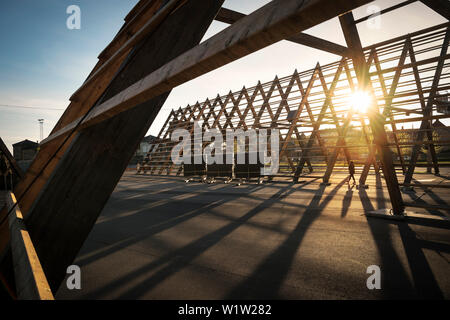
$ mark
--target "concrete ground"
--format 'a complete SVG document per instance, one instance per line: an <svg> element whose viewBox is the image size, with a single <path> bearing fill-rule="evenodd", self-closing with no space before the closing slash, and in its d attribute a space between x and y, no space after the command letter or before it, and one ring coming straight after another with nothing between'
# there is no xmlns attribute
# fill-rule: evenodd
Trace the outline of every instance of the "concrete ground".
<svg viewBox="0 0 450 320"><path fill-rule="evenodd" d="M406 222L365 217L364 212L390 206L387 191L382 186L380 177L369 175L369 189L359 189L348 185L344 174L333 175L331 186L320 185L320 179L302 178L301 183L293 185L286 180L261 185L253 184L240 185L219 183L211 185L198 183L185 184L182 178L146 176L126 172L120 181L74 263L81 267L82 290L67 290L64 282L55 296L59 299L316 299L353 299L450 298L450 230L447 222L422 219ZM433 189L427 192L417 188L416 193L403 193L405 201L450 205L450 189ZM369 290L366 285L368 276L367 267L377 264L381 269L381 290ZM416 179L423 183L450 183L448 178L417 174ZM448 214L443 212L414 208L414 211L427 214Z"/></svg>

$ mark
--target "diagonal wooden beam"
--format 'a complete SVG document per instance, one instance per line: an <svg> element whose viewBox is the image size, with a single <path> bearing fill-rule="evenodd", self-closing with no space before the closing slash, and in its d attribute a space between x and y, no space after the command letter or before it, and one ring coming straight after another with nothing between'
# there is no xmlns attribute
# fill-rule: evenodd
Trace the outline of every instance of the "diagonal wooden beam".
<svg viewBox="0 0 450 320"><path fill-rule="evenodd" d="M312 74L307 87L303 95L302 95L300 103L294 114L293 119L291 125L288 130L288 133L286 134L286 138L283 144L282 144L279 156L280 160L286 151L287 145L290 140L299 118L301 114L306 103L307 99L310 94L314 84L318 76L319 64L317 64L315 69L314 70L313 74Z"/></svg>
<svg viewBox="0 0 450 320"><path fill-rule="evenodd" d="M377 104L374 101L368 111L368 116L377 150L383 167L383 171L390 198L394 215L402 215L404 211L404 205L397 178L390 149L388 145L387 137L384 126L385 121L379 111ZM359 90L367 90L375 97L369 74L369 70L362 47L358 31L352 13L349 12L339 17L340 22L347 44L351 50L351 56L358 82L358 86Z"/></svg>
<svg viewBox="0 0 450 320"><path fill-rule="evenodd" d="M70 151L65 154L35 201L33 206L24 217L27 226L51 288L55 291L66 275L66 269L73 261L95 222L103 207L126 168L137 147L158 113L170 92L166 92L128 111L77 134L70 147ZM139 80L143 74L151 73L189 49L194 47L199 43L222 4L223 0L197 0L187 2L166 18L155 32L147 36L121 72L108 87L99 104L112 97ZM192 12L197 12L193 17Z"/></svg>
<svg viewBox="0 0 450 320"><path fill-rule="evenodd" d="M132 108L179 85L286 38L367 3L372 0L274 0L251 14L243 18L224 30L195 47L180 55L153 72L99 105L84 118L79 118L41 142L46 143L62 135L66 135L74 129L78 131L103 121Z"/></svg>
<svg viewBox="0 0 450 320"><path fill-rule="evenodd" d="M342 56L348 56L348 48L330 41L326 40L304 33L300 33L291 36L285 40L317 49L331 53ZM215 19L216 20L224 23L231 24L235 23L242 18L246 16L245 14L232 10L222 7Z"/></svg>
<svg viewBox="0 0 450 320"><path fill-rule="evenodd" d="M333 102L331 99L329 102L329 107L334 124L337 130L339 136L343 136L343 132L344 128L340 126L339 120L336 113ZM323 74L320 68L319 70L319 78L320 78L324 93L328 96L328 90L324 75ZM342 144L342 148L345 156L348 162L352 161L351 160L349 151L347 147L345 139L344 138L341 142ZM347 64L345 62L344 67L347 75L347 79L350 85L352 85L352 79L350 71ZM328 158L327 159L327 163L329 163Z"/></svg>
<svg viewBox="0 0 450 320"><path fill-rule="evenodd" d="M297 166L294 176L294 182L297 182L300 175L306 162L307 157L310 150L319 132L318 131L323 120L329 107L331 100L340 78L343 69L346 62L345 58L342 58L334 77L327 95L326 94L325 100L318 115L317 119L313 125L313 130L308 140L305 153L302 156Z"/></svg>
<svg viewBox="0 0 450 320"><path fill-rule="evenodd" d="M416 59L414 50L411 39L408 39L410 59L413 65L412 66L416 85L417 89L420 99L420 103L422 111L421 115L426 115L427 113L424 95L422 86L421 81L419 70L416 65ZM437 156L435 147L433 142L433 135L431 130L427 130L426 132L429 143L429 149L434 167L435 174L439 174L439 168Z"/></svg>

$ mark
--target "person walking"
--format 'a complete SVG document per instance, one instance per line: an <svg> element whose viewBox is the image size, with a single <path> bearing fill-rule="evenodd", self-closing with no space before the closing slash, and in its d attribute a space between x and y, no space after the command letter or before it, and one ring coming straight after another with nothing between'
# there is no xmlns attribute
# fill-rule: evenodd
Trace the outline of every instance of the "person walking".
<svg viewBox="0 0 450 320"><path fill-rule="evenodd" d="M349 173L350 177L349 175L349 181L348 181L350 184L350 179L353 179L353 183L356 184L356 181L354 176L355 172L355 166L353 161L350 161L348 167Z"/></svg>

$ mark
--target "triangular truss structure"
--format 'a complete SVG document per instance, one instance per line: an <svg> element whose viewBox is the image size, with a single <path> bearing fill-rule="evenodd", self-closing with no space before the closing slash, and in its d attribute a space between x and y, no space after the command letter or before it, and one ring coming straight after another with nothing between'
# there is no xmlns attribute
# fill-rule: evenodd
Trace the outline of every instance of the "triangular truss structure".
<svg viewBox="0 0 450 320"><path fill-rule="evenodd" d="M372 164L378 172L378 163L372 134L366 114L354 110L350 97L357 91L357 78L351 59L343 58L339 61L323 66L318 63L314 69L299 73L295 71L290 77L276 78L272 81L249 88L244 87L239 91L204 101L182 109L172 110L162 128L155 143L151 147L139 172L154 174L180 174L181 167L173 164L170 158L172 147L179 142L169 139L174 129L192 127L192 121L198 121L204 130L218 128L225 136L226 129L240 129L279 128L281 133L280 159L286 163L286 167L280 171L292 175L297 179L306 165L312 170L311 160L317 166L326 168L323 179L327 183L342 150L341 160L347 162L351 160L361 162L363 168L360 183L364 184ZM449 24L444 24L365 48L365 57L369 72L371 86L386 125L389 129L389 143L398 165L405 177L405 183L409 183L415 168L419 149L424 145L428 146L435 172L440 172L434 144L441 142L433 138L431 120L445 117L445 115L433 114L433 101L437 93L450 89L450 80L443 70L446 63L449 32ZM405 130L398 129L398 124L421 121L421 128L405 139ZM351 136L359 132L359 140Z"/></svg>

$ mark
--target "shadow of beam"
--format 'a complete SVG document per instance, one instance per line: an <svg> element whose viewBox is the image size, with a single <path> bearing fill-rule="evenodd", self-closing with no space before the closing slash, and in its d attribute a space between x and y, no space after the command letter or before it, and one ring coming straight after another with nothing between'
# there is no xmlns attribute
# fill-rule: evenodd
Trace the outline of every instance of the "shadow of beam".
<svg viewBox="0 0 450 320"><path fill-rule="evenodd" d="M329 193L321 204L320 201L327 186L321 185L313 198L294 229L278 248L259 265L252 274L238 285L230 292L226 295L225 299L274 299L279 298L279 291L284 282L299 247L308 229L337 192L346 182L346 177Z"/></svg>

